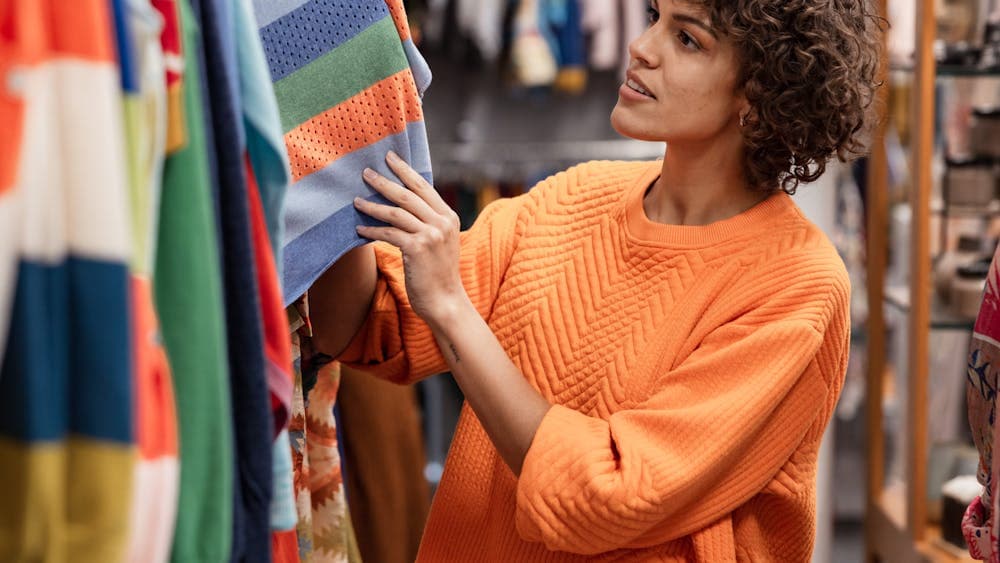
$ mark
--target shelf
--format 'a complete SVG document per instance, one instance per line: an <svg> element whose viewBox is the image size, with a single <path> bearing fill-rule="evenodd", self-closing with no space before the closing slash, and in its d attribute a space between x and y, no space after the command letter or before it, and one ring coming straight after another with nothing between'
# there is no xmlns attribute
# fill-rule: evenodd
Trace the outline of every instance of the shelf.
<svg viewBox="0 0 1000 563"><path fill-rule="evenodd" d="M935 199L930 202L930 211L935 214L946 214L952 217L980 217L985 218L1000 215L1000 200L994 200L986 206L980 206L960 205L950 204L946 206L943 200L939 199Z"/></svg>
<svg viewBox="0 0 1000 563"><path fill-rule="evenodd" d="M943 540L938 527L929 524L924 531L924 540L914 545L904 526L906 505L905 500L905 486L900 482L886 487L879 501L869 507L870 523L871 527L869 536L873 544L874 551L883 561L897 563L966 563L975 561L968 556L966 551Z"/></svg>
<svg viewBox="0 0 1000 563"><path fill-rule="evenodd" d="M973 67L954 65L937 65L936 70L937 76L954 77L1000 77L1000 69L995 68L991 69L981 69Z"/></svg>
<svg viewBox="0 0 1000 563"><path fill-rule="evenodd" d="M937 563L970 563L976 561L969 556L967 550L954 545L942 538L939 527L934 526L929 526L925 532L925 540L918 545L918 550L926 561Z"/></svg>
<svg viewBox="0 0 1000 563"><path fill-rule="evenodd" d="M970 66L956 65L946 65L938 64L936 67L936 75L939 77L988 77L1000 78L1000 68L994 68L984 69ZM911 64L893 64L889 67L891 72L914 73L914 66Z"/></svg>
<svg viewBox="0 0 1000 563"><path fill-rule="evenodd" d="M973 330L976 318L963 317L953 312L935 296L932 299L930 328L941 330ZM907 315L910 310L910 289L905 286L886 286L884 294L886 304Z"/></svg>

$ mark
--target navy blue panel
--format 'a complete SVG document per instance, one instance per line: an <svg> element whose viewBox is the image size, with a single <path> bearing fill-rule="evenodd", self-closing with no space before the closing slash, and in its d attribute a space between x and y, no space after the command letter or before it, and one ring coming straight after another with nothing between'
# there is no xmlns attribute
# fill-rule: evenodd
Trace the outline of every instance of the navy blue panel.
<svg viewBox="0 0 1000 563"><path fill-rule="evenodd" d="M209 151L214 157L215 171L213 186L218 206L220 241L230 372L230 388L235 444L235 476L233 530L231 561L262 562L271 561L270 524L270 503L272 492L272 424L265 368L263 333L251 231L244 156L245 140L240 99L231 87L238 70L231 63L231 14L228 0L193 0L191 5L201 30L200 55L205 75L206 130L211 132Z"/></svg>
<svg viewBox="0 0 1000 563"><path fill-rule="evenodd" d="M56 441L65 437L68 429L68 357L67 353L68 311L67 269L62 266L47 266L23 261L18 268L9 336L0 370L0 435L20 441L31 442Z"/></svg>
<svg viewBox="0 0 1000 563"><path fill-rule="evenodd" d="M131 333L129 275L126 267L123 263L103 262L72 257L66 263L70 296L69 305L69 352L70 432L77 435L127 444L133 442L132 391L132 342Z"/></svg>
<svg viewBox="0 0 1000 563"><path fill-rule="evenodd" d="M312 0L263 28L260 33L272 78L275 82L301 68L352 38L371 25L389 14L385 2L368 0Z"/></svg>

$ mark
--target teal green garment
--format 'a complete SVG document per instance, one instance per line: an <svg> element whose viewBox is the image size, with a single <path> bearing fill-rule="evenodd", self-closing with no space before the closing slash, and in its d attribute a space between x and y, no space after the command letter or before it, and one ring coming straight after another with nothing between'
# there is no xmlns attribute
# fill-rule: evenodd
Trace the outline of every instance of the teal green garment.
<svg viewBox="0 0 1000 563"><path fill-rule="evenodd" d="M230 560L233 500L233 433L228 384L228 366L221 277L214 209L211 198L197 54L199 34L187 0L179 0L184 46L185 71L182 85L188 145L169 156L164 167L154 281L155 297L163 335L174 379L180 447L180 493L171 559L175 563Z"/></svg>
<svg viewBox="0 0 1000 563"><path fill-rule="evenodd" d="M251 0L235 0L234 10L236 41L243 118L247 139L247 149L258 185L278 274L278 280L282 279L281 269L283 262L281 251L283 235L285 193L291 180L289 161L283 135L281 120L267 61L258 31Z"/></svg>

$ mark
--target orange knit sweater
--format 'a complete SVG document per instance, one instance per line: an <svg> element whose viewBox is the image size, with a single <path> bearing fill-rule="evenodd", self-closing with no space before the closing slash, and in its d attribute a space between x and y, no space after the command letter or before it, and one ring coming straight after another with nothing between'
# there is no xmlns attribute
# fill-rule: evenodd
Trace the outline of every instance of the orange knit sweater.
<svg viewBox="0 0 1000 563"><path fill-rule="evenodd" d="M738 216L706 226L674 226L650 222L642 208L643 194L659 173L660 163L594 162L554 175L523 196L492 203L462 240L461 269L467 293L524 376L554 405L541 423L517 479L505 465L470 408L464 407L417 559L430 562L706 561L807 561L811 553L815 526L815 475L819 443L840 391L847 360L849 283L843 264L826 237L803 217L790 198L782 192ZM448 369L428 328L408 307L399 253L389 246L377 246L379 280L370 318L340 359L398 383L409 382Z"/></svg>

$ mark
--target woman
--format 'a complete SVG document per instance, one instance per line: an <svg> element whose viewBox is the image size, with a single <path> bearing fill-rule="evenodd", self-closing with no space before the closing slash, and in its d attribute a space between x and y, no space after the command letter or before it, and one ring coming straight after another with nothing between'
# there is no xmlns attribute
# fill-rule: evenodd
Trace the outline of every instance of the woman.
<svg viewBox="0 0 1000 563"><path fill-rule="evenodd" d="M874 95L879 25L863 0L653 0L648 29L630 44L631 63L611 119L623 136L669 144L661 163L587 163L551 177L523 196L493 203L468 232L460 233L456 216L418 175L391 153L387 161L404 185L367 171L365 181L397 206L356 201L357 209L390 225L358 228L361 235L382 242L355 250L331 268L310 293L317 347L392 382L408 383L444 370L451 370L467 399L421 545L420 561L737 560L808 561L814 536L817 447L842 387L849 342L847 274L830 242L797 209L788 194L821 175L829 158L861 152L858 138Z"/></svg>

